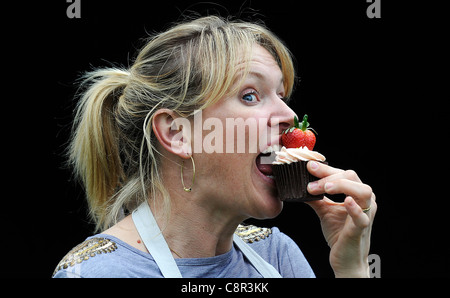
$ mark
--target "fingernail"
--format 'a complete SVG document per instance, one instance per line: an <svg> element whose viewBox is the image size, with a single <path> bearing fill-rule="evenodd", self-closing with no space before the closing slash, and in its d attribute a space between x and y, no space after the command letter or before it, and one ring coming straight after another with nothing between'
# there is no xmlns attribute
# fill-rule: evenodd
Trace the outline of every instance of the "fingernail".
<svg viewBox="0 0 450 298"><path fill-rule="evenodd" d="M354 200L350 197L347 197L346 200L348 204L350 207L354 207L356 204Z"/></svg>
<svg viewBox="0 0 450 298"><path fill-rule="evenodd" d="M310 167L313 171L314 170L318 169L319 166L317 162L313 161L308 162L310 163Z"/></svg>
<svg viewBox="0 0 450 298"><path fill-rule="evenodd" d="M330 191L334 187L334 183L330 182L326 182L328 183L325 183L324 188L326 192Z"/></svg>
<svg viewBox="0 0 450 298"><path fill-rule="evenodd" d="M312 182L308 183L308 189L311 190L315 190L317 188L318 184L318 182Z"/></svg>

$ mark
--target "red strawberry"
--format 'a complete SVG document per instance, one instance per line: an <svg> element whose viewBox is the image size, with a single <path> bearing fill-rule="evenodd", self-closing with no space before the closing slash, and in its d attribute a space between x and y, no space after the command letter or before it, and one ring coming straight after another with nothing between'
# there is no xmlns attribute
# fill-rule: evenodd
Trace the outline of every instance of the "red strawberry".
<svg viewBox="0 0 450 298"><path fill-rule="evenodd" d="M312 128L309 128L309 124L307 121L308 117L305 113L302 123L299 122L296 116L294 116L294 127L289 128L283 132L282 137L282 144L287 148L297 148L306 146L309 150L313 150L313 148L316 142L316 137L314 133Z"/></svg>

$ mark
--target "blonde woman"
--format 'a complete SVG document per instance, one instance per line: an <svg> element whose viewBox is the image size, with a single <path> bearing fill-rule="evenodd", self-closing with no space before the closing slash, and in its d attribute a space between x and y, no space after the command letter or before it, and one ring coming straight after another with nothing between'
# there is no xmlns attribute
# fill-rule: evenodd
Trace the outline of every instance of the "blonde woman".
<svg viewBox="0 0 450 298"><path fill-rule="evenodd" d="M70 160L85 187L91 214L101 233L91 237L70 251L57 266L53 277L314 277L313 271L297 245L275 227L271 229L240 225L247 218L266 219L276 217L284 205L277 197L270 164L261 162L279 143L281 132L292 124L294 113L286 104L293 88L295 74L290 52L276 36L261 25L210 16L179 24L149 39L129 69L99 69L86 75L76 116L70 148ZM367 277L371 227L376 209L375 197L370 187L362 183L355 172L338 169L322 164L310 162L307 169L321 180L308 189L312 194L329 193L343 193L348 195L343 205L327 199L310 203L320 218L324 235L330 247L330 263L337 277Z"/></svg>

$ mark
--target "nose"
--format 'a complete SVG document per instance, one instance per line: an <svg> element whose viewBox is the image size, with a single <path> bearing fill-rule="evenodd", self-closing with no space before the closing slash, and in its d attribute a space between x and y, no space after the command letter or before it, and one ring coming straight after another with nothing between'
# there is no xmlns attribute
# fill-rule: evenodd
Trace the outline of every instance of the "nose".
<svg viewBox="0 0 450 298"><path fill-rule="evenodd" d="M280 98L279 97L276 103L276 108L273 112L269 120L269 127L276 128L274 127L278 126L279 132L280 134L285 130L294 125L294 116L296 115L294 111Z"/></svg>

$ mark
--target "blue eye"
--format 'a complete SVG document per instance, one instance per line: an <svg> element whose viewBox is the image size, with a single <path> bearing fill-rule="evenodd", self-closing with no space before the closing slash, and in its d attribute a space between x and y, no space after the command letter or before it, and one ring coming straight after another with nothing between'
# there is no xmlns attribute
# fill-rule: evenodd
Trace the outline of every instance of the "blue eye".
<svg viewBox="0 0 450 298"><path fill-rule="evenodd" d="M247 93L242 96L242 100L249 103L256 103L258 100L258 96L257 98L256 92L252 91Z"/></svg>

